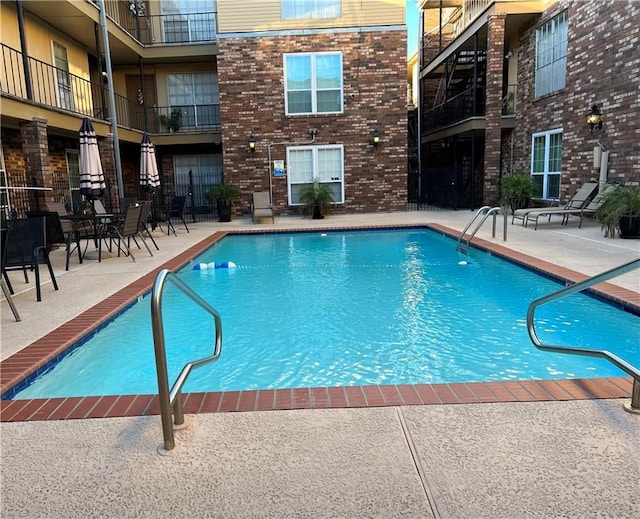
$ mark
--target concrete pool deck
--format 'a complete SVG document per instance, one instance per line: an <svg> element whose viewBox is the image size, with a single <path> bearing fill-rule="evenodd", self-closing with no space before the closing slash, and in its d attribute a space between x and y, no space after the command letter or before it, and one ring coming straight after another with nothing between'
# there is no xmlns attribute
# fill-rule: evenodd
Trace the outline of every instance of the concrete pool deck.
<svg viewBox="0 0 640 519"><path fill-rule="evenodd" d="M191 428L177 433L177 448L167 457L155 452L163 440L159 416L1 423L1 517L166 517L180 513L198 517L507 517L629 517L640 516L639 461L640 416L624 412L621 399L441 405L400 405L380 408L314 409L193 415ZM73 258L71 271L64 274L64 253L53 253L60 290L54 292L44 273L43 302L36 303L33 289L25 290L14 298L24 321L15 323L4 299L1 318L2 360L12 355L217 231L226 230L320 228L435 223L460 231L472 215L469 211L427 211L421 212L330 217L316 222L297 218L276 218L276 224L253 225L245 218L226 224L210 222L191 225L189 234L177 225L178 236L158 238L160 250L152 259L144 250L136 253L136 264L126 257L80 264ZM478 238L586 275L596 274L640 257L640 241L603 238L598 224L588 221L579 230L576 225L542 224L537 231L508 223L508 241L503 243L500 224L493 240L488 222L478 234ZM610 281L637 303L640 290L640 273L636 271ZM18 292L26 287L12 274Z"/></svg>

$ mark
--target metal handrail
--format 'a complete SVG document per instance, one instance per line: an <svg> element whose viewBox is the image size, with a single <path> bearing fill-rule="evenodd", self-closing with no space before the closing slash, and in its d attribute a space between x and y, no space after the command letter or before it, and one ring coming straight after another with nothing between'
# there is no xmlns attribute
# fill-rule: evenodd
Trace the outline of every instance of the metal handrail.
<svg viewBox="0 0 640 519"><path fill-rule="evenodd" d="M534 301L529 305L527 313L527 328L529 336L535 347L541 350L559 353L563 353L600 358L604 358L634 378L630 408L633 412L640 411L640 369L607 350L599 350L568 346L543 344L536 333L534 320L536 307L583 290L592 286L640 267L640 258L632 261L580 282L547 295Z"/></svg>
<svg viewBox="0 0 640 519"><path fill-rule="evenodd" d="M171 450L175 447L174 432L172 421L172 405L173 411L174 423L181 426L184 422L184 415L181 398L181 389L193 368L217 360L220 355L222 344L222 323L219 313L215 309L171 271L163 268L158 274L151 295L151 315L159 394L159 400L160 406L165 450ZM215 325L215 338L213 355L187 363L182 369L173 386L169 389L169 385L162 311L162 297L165 285L168 280L172 281L180 290L196 303L213 316Z"/></svg>
<svg viewBox="0 0 640 519"><path fill-rule="evenodd" d="M469 247L472 239L483 224L490 215L493 215L492 237L495 238L496 230L496 217L499 212L502 211L504 215L503 237L503 241L507 241L507 212L498 206L494 207L484 206L477 211L467 225L463 230L458 238L457 245L457 250L468 254ZM465 234L480 214L484 214L483 218L476 226L470 235L463 250L461 243Z"/></svg>

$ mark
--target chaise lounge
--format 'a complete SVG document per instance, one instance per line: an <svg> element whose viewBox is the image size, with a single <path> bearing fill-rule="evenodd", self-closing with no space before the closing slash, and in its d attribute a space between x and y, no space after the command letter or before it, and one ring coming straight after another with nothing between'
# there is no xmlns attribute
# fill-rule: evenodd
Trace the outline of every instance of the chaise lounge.
<svg viewBox="0 0 640 519"><path fill-rule="evenodd" d="M589 181L582 185L569 201L563 207L533 208L519 209L513 212L512 221L512 225L516 219L522 220L523 226L527 226L528 221L536 217L536 224L538 216L546 215L550 218L552 213L561 214L566 211L571 210L574 212L584 209L593 197L598 187L598 183L594 181Z"/></svg>

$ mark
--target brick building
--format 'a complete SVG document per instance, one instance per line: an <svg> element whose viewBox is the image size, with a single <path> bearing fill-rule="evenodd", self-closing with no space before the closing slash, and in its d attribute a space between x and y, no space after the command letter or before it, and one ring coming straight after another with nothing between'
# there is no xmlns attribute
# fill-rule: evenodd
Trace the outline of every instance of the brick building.
<svg viewBox="0 0 640 519"><path fill-rule="evenodd" d="M299 187L315 179L332 184L335 212L389 211L406 209L406 30L404 2L332 0L326 2L271 0L241 4L234 0L105 0L104 24L99 1L2 1L0 45L4 66L0 74L3 168L2 181L13 186L31 185L50 189L38 195L14 192L2 201L20 214L47 201L78 204L79 130L84 116L90 118L96 130L109 191L104 205L117 210L120 197L147 198L139 186L140 142L147 131L155 145L163 190L155 198L167 204L174 195L188 195L187 214L195 219L215 218L215 208L206 197L208 189L224 180L241 188L242 200L235 205L235 214L248 214L252 191L271 188L277 215L296 214ZM274 176L273 161L283 161L283 175ZM374 130L382 136L378 146L371 145ZM257 148L250 152L247 142L253 134ZM111 114L117 122L115 133Z"/></svg>
<svg viewBox="0 0 640 519"><path fill-rule="evenodd" d="M422 94L420 149L421 153L421 189L423 201L457 207L473 207L498 204L500 178L512 172L526 172L533 175L538 187L537 197L541 203L568 199L584 181L600 179L601 169L594 167L594 148L609 151L606 173L609 182L632 185L640 183L640 150L637 121L640 114L640 47L637 43L640 35L640 4L632 1L508 0L425 0L420 3L424 19L421 47L420 83ZM603 127L591 129L585 120L594 104L603 115Z"/></svg>

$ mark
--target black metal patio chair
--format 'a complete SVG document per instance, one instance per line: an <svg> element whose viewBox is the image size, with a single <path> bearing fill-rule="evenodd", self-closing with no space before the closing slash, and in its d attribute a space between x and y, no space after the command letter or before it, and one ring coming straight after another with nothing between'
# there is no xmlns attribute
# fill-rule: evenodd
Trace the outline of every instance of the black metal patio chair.
<svg viewBox="0 0 640 519"><path fill-rule="evenodd" d="M37 301L41 301L40 271L39 264L46 264L55 290L59 290L49 257L46 236L46 220L44 216L39 216L25 219L8 220L9 234L7 240L4 261L2 268L2 274L11 293L15 293L6 271L15 270L22 270L25 277L25 282L28 282L27 270L33 270L35 274L36 291Z"/></svg>

